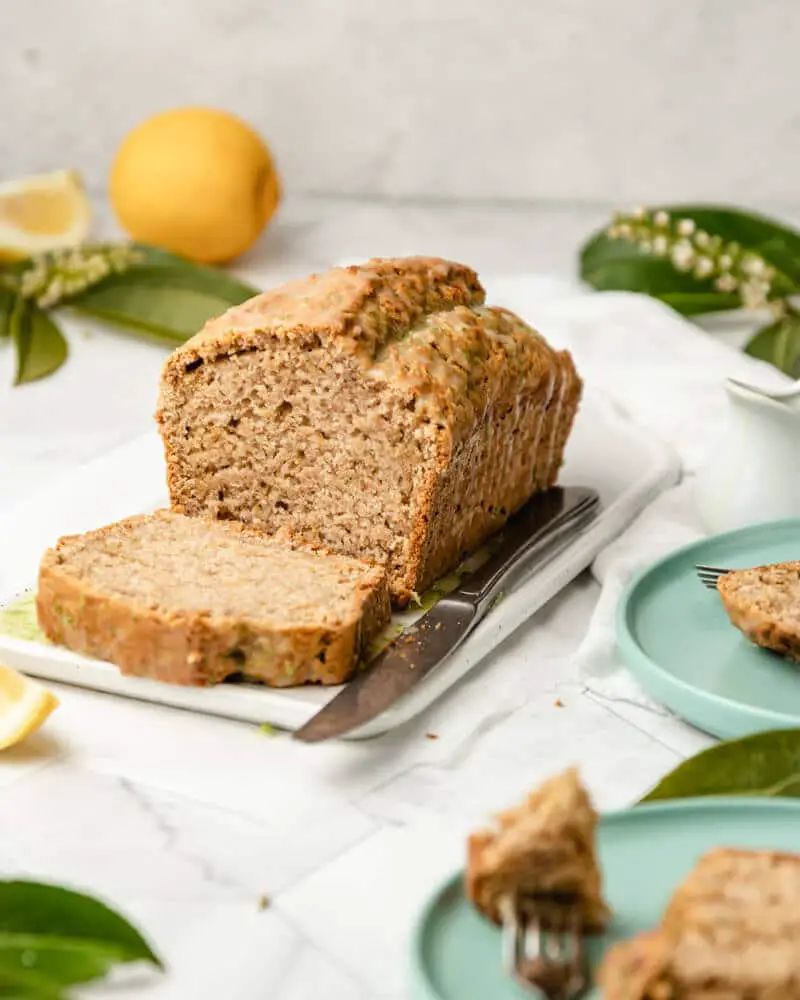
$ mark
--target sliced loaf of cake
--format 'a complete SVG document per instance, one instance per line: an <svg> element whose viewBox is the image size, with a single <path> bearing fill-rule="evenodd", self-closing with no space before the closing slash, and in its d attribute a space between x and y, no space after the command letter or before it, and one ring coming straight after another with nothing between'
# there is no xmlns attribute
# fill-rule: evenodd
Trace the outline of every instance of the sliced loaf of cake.
<svg viewBox="0 0 800 1000"><path fill-rule="evenodd" d="M519 805L498 815L493 828L474 833L469 839L466 877L466 894L483 914L494 922L501 922L504 897L514 900L518 912L536 915L537 897L553 893L576 895L581 901L583 929L590 932L602 930L611 914L602 896L602 878L595 850L595 838L598 816L573 767L545 782Z"/></svg>
<svg viewBox="0 0 800 1000"><path fill-rule="evenodd" d="M200 520L161 510L153 515L136 516L86 534L66 537L44 555L40 569L36 602L39 624L49 639L75 651L116 664L125 673L183 685L210 685L235 674L276 687L314 682L333 685L349 678L371 638L387 623L390 612L385 570L360 561L280 543L238 524Z"/></svg>
<svg viewBox="0 0 800 1000"><path fill-rule="evenodd" d="M717 587L724 606L733 624L757 645L774 651L792 660L800 661L800 560L748 569L732 571L718 578Z"/></svg>
<svg viewBox="0 0 800 1000"><path fill-rule="evenodd" d="M659 927L616 945L607 954L597 975L606 1000L780 1000L796 1000L800 995L800 855L721 848L706 853L673 896Z"/></svg>
<svg viewBox="0 0 800 1000"><path fill-rule="evenodd" d="M536 492L555 485L583 387L569 352L555 350L516 314L484 305L485 293L474 271L464 265L434 258L374 259L360 266L337 268L266 292L212 320L167 360L162 375L157 416L164 442L172 507L187 515L244 521L267 531L316 542L343 554L387 563L392 596L400 606L452 568Z"/></svg>

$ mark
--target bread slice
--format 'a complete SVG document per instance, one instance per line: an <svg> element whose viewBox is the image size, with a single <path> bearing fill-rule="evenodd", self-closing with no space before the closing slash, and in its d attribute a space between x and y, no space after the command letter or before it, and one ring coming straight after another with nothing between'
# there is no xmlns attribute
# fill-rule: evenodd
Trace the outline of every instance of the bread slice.
<svg viewBox="0 0 800 1000"><path fill-rule="evenodd" d="M614 946L606 956L597 976L608 1000L798 1000L800 990L800 855L719 848L706 853L674 894L659 928Z"/></svg>
<svg viewBox="0 0 800 1000"><path fill-rule="evenodd" d="M271 533L312 541L347 556L387 562L392 596L400 607L441 577L497 529L536 492L555 485L583 390L570 352L557 350L513 312L484 304L485 293L474 271L462 264L434 258L373 259L360 266L336 268L267 291L215 318L169 357L162 372L157 418L164 443L172 509L193 516L241 521Z"/></svg>
<svg viewBox="0 0 800 1000"><path fill-rule="evenodd" d="M199 520L163 511L150 515L136 516L83 535L64 537L44 555L40 569L36 602L39 624L49 639L76 651L116 664L122 672L182 685L211 685L235 674L279 688L313 682L336 684L350 676L369 641L390 618L388 588L384 570L355 560L282 544L237 524Z"/></svg>
<svg viewBox="0 0 800 1000"><path fill-rule="evenodd" d="M800 661L800 560L748 569L732 571L718 578L717 587L724 606L733 624L758 646L772 650L794 661Z"/></svg>
<svg viewBox="0 0 800 1000"><path fill-rule="evenodd" d="M465 892L478 909L495 924L501 921L500 902L505 895L515 897L524 913L526 897L547 892L576 893L581 897L583 926L589 932L602 930L611 914L602 897L601 874L595 850L595 836L598 817L575 769L571 768L546 782L518 806L497 815L494 828L472 834L469 839Z"/></svg>

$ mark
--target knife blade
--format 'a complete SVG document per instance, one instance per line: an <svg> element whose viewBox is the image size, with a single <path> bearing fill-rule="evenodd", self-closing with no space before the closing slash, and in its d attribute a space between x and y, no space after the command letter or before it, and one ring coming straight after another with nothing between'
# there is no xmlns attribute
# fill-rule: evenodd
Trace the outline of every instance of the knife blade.
<svg viewBox="0 0 800 1000"><path fill-rule="evenodd" d="M491 556L387 648L292 736L296 739L310 744L343 735L375 718L406 694L459 647L496 602L502 591L517 576L547 562L582 528L593 519L599 508L599 497L595 490L583 487L565 487L535 495L506 525L499 534L499 545Z"/></svg>

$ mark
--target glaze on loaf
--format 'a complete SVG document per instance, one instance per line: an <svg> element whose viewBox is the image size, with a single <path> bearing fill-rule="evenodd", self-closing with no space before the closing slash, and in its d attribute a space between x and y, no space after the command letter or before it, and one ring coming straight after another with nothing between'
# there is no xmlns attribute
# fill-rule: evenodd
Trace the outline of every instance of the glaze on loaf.
<svg viewBox="0 0 800 1000"><path fill-rule="evenodd" d="M433 258L374 259L361 266L334 269L263 293L215 318L167 360L162 375L157 418L164 441L172 508L189 515L243 521L268 531L318 543L342 554L386 562L393 599L400 606L449 570L493 532L536 491L554 486L582 391L570 354L555 351L514 313L486 306L478 276L464 265Z"/></svg>

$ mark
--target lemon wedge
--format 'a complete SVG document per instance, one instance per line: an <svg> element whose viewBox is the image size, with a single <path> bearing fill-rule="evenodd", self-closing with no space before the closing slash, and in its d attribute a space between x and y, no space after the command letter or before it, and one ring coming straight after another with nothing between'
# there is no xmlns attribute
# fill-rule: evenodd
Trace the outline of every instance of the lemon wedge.
<svg viewBox="0 0 800 1000"><path fill-rule="evenodd" d="M85 241L88 234L91 220L91 207L79 174L73 171L63 170L57 172L18 179L0 183L0 260L12 260L27 257L39 252L75 246Z"/></svg>
<svg viewBox="0 0 800 1000"><path fill-rule="evenodd" d="M59 700L44 686L7 666L0 664L0 750L13 746L39 728L59 704Z"/></svg>

